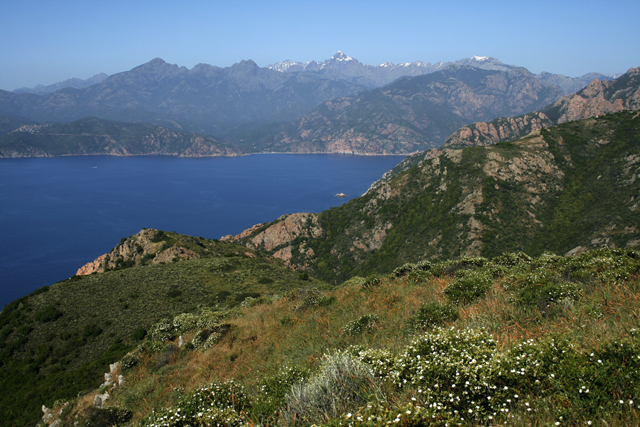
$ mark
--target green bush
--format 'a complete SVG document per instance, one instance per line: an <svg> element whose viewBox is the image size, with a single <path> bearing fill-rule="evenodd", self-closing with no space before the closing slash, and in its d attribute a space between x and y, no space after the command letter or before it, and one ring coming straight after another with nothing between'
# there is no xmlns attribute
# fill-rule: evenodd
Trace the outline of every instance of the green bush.
<svg viewBox="0 0 640 427"><path fill-rule="evenodd" d="M373 331L377 326L379 319L378 315L367 314L349 323L342 328L342 333L346 335L353 336L358 335L362 333Z"/></svg>
<svg viewBox="0 0 640 427"><path fill-rule="evenodd" d="M55 321L61 317L62 317L63 313L53 306L49 306L38 312L35 316L35 320L43 323Z"/></svg>
<svg viewBox="0 0 640 427"><path fill-rule="evenodd" d="M468 304L484 297L493 284L493 276L487 270L461 270L456 273L456 280L445 288L444 293L452 303L461 305Z"/></svg>
<svg viewBox="0 0 640 427"><path fill-rule="evenodd" d="M370 289L374 287L378 286L381 284L381 280L378 276L374 275L367 277L367 279L361 285L362 290Z"/></svg>
<svg viewBox="0 0 640 427"><path fill-rule="evenodd" d="M290 393L292 385L302 383L310 374L309 369L298 367L286 367L274 375L262 378L259 384L257 393L252 403L251 408L252 418L255 418L262 425L275 425L280 411L286 404L286 396Z"/></svg>
<svg viewBox="0 0 640 427"><path fill-rule="evenodd" d="M409 319L409 328L415 330L420 330L437 326L441 326L448 322L456 321L459 317L459 312L457 308L450 304L443 305L436 302L422 304L417 310L415 314Z"/></svg>

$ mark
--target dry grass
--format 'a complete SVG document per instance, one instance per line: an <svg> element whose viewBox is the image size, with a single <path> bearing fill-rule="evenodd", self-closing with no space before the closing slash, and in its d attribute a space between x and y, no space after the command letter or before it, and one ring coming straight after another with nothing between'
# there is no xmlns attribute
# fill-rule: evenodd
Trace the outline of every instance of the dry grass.
<svg viewBox="0 0 640 427"><path fill-rule="evenodd" d="M382 279L379 285L364 289L356 284L348 284L327 293L336 299L331 305L297 309L301 300L281 298L270 303L243 309L243 315L226 320L232 327L220 342L207 350L182 351L174 355L166 366L154 370L154 354L149 354L136 368L126 372L126 386L114 393L111 403L128 407L135 413L134 422L139 422L154 408L158 409L175 404L186 393L208 383L232 379L243 384L250 395L254 393L263 378L274 375L286 366L317 367L322 355L333 349L343 349L352 345L390 350L394 354L401 353L413 337L407 323L423 303L434 302L447 303L443 290L455 279L447 277L418 278L407 276L400 278L389 276ZM539 340L550 335L566 337L580 348L595 349L612 338L628 336L631 328L640 326L640 281L637 275L625 283L611 283L592 286L582 299L559 305L543 314L538 308L514 303L514 292L504 288L502 279L497 279L485 298L459 308L460 317L454 324L461 329L481 329L492 335L502 350L524 340ZM354 336L346 336L342 330L347 324L365 315L378 315L375 328L370 332ZM391 401L406 402L410 395L403 392L392 397ZM524 425L527 418L514 413L513 425ZM188 334L184 338L188 340L193 336Z"/></svg>

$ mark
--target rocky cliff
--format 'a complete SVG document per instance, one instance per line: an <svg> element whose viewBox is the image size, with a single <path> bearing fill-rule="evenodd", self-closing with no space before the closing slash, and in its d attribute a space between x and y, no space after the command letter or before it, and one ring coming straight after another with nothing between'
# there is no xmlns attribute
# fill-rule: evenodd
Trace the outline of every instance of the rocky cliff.
<svg viewBox="0 0 640 427"><path fill-rule="evenodd" d="M247 230L236 236L230 235L221 237L222 241L243 242L247 247L258 250L265 251L282 260L288 265L291 265L293 247L292 242L302 239L316 238L323 234L323 229L319 226L317 215L312 213L296 213L292 214L284 215L268 226L259 224ZM312 249L306 247L305 243L301 243L295 250L304 258L309 260L313 259L314 253Z"/></svg>
<svg viewBox="0 0 640 427"><path fill-rule="evenodd" d="M627 73L615 80L607 81L594 80L585 88L574 94L566 96L536 112L513 118L499 118L489 122L476 122L465 126L457 130L447 138L441 149L462 148L466 146L488 145L519 138L539 129L570 121L580 120L599 115L627 110L636 110L640 108L640 67L630 69Z"/></svg>

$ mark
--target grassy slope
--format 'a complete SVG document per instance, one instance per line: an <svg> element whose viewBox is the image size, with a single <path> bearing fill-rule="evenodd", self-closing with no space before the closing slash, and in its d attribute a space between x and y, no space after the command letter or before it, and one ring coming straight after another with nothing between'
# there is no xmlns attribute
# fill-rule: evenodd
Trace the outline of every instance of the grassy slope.
<svg viewBox="0 0 640 427"><path fill-rule="evenodd" d="M173 244L180 239L187 247L204 248L192 244L192 240L225 255L156 265L142 265L85 276L75 276L70 279L42 289L7 305L0 314L0 389L12 391L0 394L0 404L3 414L0 426L35 424L42 404L50 405L57 399L68 399L76 396L78 392L100 385L103 373L108 371L108 365L121 357L137 343L146 329L163 318L186 312L196 312L205 308L224 310L237 305L248 296L257 297L319 283L313 279L300 280L299 274L274 263L273 259L232 244L165 233L165 238Z"/></svg>
<svg viewBox="0 0 640 427"><path fill-rule="evenodd" d="M561 257L549 254L533 259L521 254L509 254L496 259L464 258L446 262L406 265L385 277L355 278L325 296L318 304L305 302L304 295L294 293L268 304L243 309L243 314L228 321L232 327L219 343L207 350L180 349L170 343L142 346L138 366L125 371L126 386L114 390L110 406L131 410L135 426L151 413L152 408L168 416L201 412L219 406L219 400L193 403L192 392L213 382L224 389L226 381L234 381L237 413L225 413L231 419L268 425L292 420L285 398L297 371L312 384L327 363L325 356L344 349L376 367L380 404L341 402L343 411L328 424L381 425L401 414L399 425L424 425L426 418L442 425L447 421L468 425L502 423L513 425L583 425L590 421L596 424L629 425L640 421L640 349L638 313L640 309L640 251L603 249L574 257ZM86 400L74 400L64 414L86 413ZM157 420L155 425L179 426L183 423ZM418 354L433 364L418 367ZM303 402L308 408L319 402L311 397ZM321 417L297 423L328 422ZM419 350L425 341L437 346ZM454 403L449 402L450 392L457 396ZM381 419L367 423L366 416ZM362 320L367 316L374 320L368 323ZM438 330L437 324L451 329ZM360 414L365 421L355 421ZM439 356L431 356L437 348Z"/></svg>

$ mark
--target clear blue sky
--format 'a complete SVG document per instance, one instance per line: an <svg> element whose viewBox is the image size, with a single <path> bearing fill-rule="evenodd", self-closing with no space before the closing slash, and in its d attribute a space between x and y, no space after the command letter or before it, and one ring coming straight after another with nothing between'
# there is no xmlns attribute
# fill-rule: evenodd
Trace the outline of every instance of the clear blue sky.
<svg viewBox="0 0 640 427"><path fill-rule="evenodd" d="M640 1L515 1L416 1L406 0L384 1L315 0L311 1L197 0L168 1L126 0L95 1L91 0L0 0L0 89L8 90L58 82L73 77L85 79L101 72L112 74L132 69L157 57L188 68L203 63L225 67L245 59L253 59L260 67L287 59L295 61L324 60L340 50L366 64L377 65L385 62L452 61L477 55L494 57L506 63L525 67L535 73L546 71L576 77L594 71L610 74L640 66Z"/></svg>

